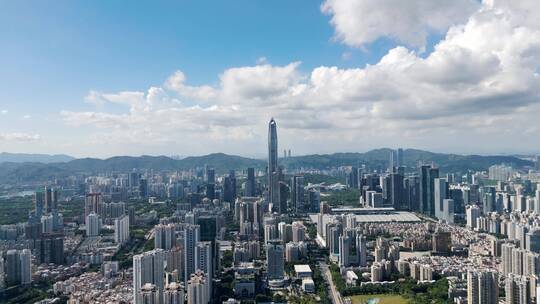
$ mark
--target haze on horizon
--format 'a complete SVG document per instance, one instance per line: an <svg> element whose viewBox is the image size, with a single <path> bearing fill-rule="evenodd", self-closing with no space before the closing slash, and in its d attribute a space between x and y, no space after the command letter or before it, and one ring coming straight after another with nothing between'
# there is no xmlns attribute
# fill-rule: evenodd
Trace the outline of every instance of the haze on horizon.
<svg viewBox="0 0 540 304"><path fill-rule="evenodd" d="M0 151L57 154L103 158L118 155L202 155L216 152L261 158L265 156L268 120L273 116L277 123L280 151L291 148L293 155L342 152L362 152L381 147L399 147L466 154L540 153L540 141L536 140L540 130L540 3L536 1L472 0L440 1L369 1L327 0L318 2L254 1L243 0L232 5L207 1L131 3L129 7L111 2L56 1L52 3L0 2L0 67ZM395 18L378 18L391 12Z"/></svg>

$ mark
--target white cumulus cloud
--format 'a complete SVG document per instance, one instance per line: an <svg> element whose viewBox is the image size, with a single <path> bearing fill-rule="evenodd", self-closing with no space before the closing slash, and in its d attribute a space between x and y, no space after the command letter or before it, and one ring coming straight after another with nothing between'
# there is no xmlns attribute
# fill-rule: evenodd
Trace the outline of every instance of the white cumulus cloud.
<svg viewBox="0 0 540 304"><path fill-rule="evenodd" d="M540 21L540 8L535 1L512 2L493 0L480 4L473 1L349 1L327 0L323 6L324 11L331 14L338 37L348 44L361 45L381 36L391 36L414 47L399 46L390 50L377 63L356 68L341 68L333 66L321 66L302 72L299 61L283 65L272 65L265 61L255 65L229 68L217 75L217 84L190 85L183 71L174 72L161 87L152 87L134 92L106 93L91 91L86 100L104 106L102 111L83 112L63 111L61 115L66 123L76 126L93 126L96 130L93 139L111 143L140 143L163 142L177 143L180 149L185 141L192 145L202 145L206 152L217 151L221 143L242 152L261 142L266 136L265 126L269 117L275 117L281 130L280 141L298 147L311 147L320 151L351 149L361 150L382 145L405 145L439 149L459 145L458 149L498 149L518 146L540 129L537 118L540 114ZM446 34L430 54L419 54L416 47L423 45L429 32L435 30ZM403 17L403 34L374 21L360 19L366 10L376 16L386 16L387 22L398 25ZM121 113L104 110L108 104L123 104L127 109ZM540 144L532 144L531 148L540 149ZM370 33L360 33L367 26ZM359 32L352 31L342 26L349 26ZM418 34L408 37L408 32Z"/></svg>
<svg viewBox="0 0 540 304"><path fill-rule="evenodd" d="M336 38L348 45L358 47L371 42L380 37L388 37L411 46L418 47L424 47L429 33L444 33L450 26L464 22L479 6L477 0L409 0L405 1L399 0L327 0L321 5L321 10L331 16L331 23L335 29Z"/></svg>

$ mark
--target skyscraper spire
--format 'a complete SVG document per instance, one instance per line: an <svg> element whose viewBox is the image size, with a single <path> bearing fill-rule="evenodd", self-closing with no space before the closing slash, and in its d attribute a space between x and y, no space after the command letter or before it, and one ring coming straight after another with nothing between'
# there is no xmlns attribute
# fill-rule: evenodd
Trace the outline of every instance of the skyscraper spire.
<svg viewBox="0 0 540 304"><path fill-rule="evenodd" d="M278 153L277 130L277 125L273 117L271 119L268 126L268 179L269 205L273 208L279 206L279 181L278 158Z"/></svg>

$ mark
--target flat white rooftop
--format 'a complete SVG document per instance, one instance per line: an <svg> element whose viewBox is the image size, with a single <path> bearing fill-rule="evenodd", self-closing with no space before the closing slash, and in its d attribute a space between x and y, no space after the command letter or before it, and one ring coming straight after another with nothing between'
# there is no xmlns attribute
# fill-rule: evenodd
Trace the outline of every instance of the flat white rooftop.
<svg viewBox="0 0 540 304"><path fill-rule="evenodd" d="M380 210L375 212L372 211L368 213L359 213L361 214L350 212L356 216L356 222L361 223L373 223L396 222L421 222L421 219L414 214L410 212L404 211L384 210ZM317 214L311 214L310 217L313 223L317 221ZM325 213L323 221L327 222L332 215Z"/></svg>
<svg viewBox="0 0 540 304"><path fill-rule="evenodd" d="M294 265L295 272L298 274L301 273L310 273L312 272L309 266L310 265L304 264L300 265Z"/></svg>

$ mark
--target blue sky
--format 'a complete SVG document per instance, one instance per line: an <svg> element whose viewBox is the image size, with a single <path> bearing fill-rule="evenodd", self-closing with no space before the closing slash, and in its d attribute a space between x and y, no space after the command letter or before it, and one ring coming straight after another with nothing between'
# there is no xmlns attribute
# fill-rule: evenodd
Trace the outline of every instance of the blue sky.
<svg viewBox="0 0 540 304"><path fill-rule="evenodd" d="M57 111L59 107L77 109L85 106L81 101L90 89L105 91L133 90L160 83L177 68L189 75L190 84L215 83L220 72L230 67L254 64L261 57L266 57L269 62L279 65L302 60L302 69L309 70L321 64L344 67L361 66L369 62L376 62L390 46L390 42L382 39L364 51L352 49L333 40L333 30L329 25L329 17L321 14L318 1L237 1L233 3L226 1L160 1L156 2L136 1L128 3L120 1L84 1L20 2L2 2L0 12L0 37L4 46L0 48L1 82L8 85L0 92L0 99L7 102L7 107L19 112L34 111L37 105L43 111ZM341 57L348 51L354 54L346 61ZM43 107L47 103L54 107Z"/></svg>
<svg viewBox="0 0 540 304"><path fill-rule="evenodd" d="M524 64L511 62L523 69L508 76L504 42L497 45L477 42L481 23L490 21L494 32L501 32L504 26L534 29L538 13L532 0L529 8L495 7L487 2L481 5L476 0L463 0L437 5L425 0L404 2L363 0L328 0L322 1L63 1L38 2L2 1L0 5L0 150L14 152L65 153L81 156L105 157L120 154L166 154L194 155L220 151L252 156L264 156L265 126L267 118L275 116L281 131L280 144L300 154L366 150L383 146L402 146L463 153L504 153L540 150L540 146L512 147L501 145L501 123L516 120L525 106L536 112L538 61L524 58L533 69L526 69ZM490 12L499 9L520 17L505 25L495 13L476 21L478 9ZM526 135L521 129L533 134L540 126L512 124L517 141ZM534 40L515 49L520 54L535 47ZM526 87L513 87L514 79L525 76ZM470 147L479 137L487 138L481 147ZM462 142L446 140L454 135L463 138ZM490 88L488 83L501 83L501 88ZM171 81L177 70L183 76ZM496 54L491 58L483 58L485 54ZM91 91L95 98L89 103Z"/></svg>

